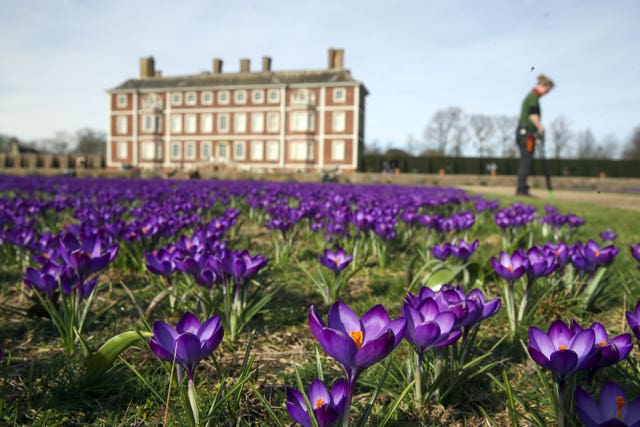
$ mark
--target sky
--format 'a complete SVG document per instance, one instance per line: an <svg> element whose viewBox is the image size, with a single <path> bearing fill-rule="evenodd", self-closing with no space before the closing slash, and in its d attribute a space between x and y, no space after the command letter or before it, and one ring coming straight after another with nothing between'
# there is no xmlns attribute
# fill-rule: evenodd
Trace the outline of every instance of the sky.
<svg viewBox="0 0 640 427"><path fill-rule="evenodd" d="M263 0L101 1L67 0L0 1L0 132L26 140L48 139L58 131L74 132L83 126L106 131L108 120L108 99L106 91L139 74L139 58L151 55L164 76L194 74L211 69L212 57L223 58L225 72L239 71L239 59L250 58L252 69L259 70L262 55L272 57L272 70L326 69L328 48L344 48L344 66L367 87L365 140L369 143L377 142L381 147L402 148L410 135L419 140L435 111L456 105L468 114L517 115L523 97L534 86L537 74L544 73L554 80L557 87L541 100L543 124L564 115L575 133L589 128L598 140L612 136L623 145L640 122L640 46L637 29L640 1L550 0L441 0L392 1L374 0Z"/></svg>

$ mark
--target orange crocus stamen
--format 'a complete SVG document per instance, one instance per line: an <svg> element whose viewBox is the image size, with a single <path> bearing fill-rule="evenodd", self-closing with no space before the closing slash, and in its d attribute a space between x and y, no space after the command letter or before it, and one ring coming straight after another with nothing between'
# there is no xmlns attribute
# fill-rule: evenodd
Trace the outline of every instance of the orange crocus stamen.
<svg viewBox="0 0 640 427"><path fill-rule="evenodd" d="M568 347L564 345L560 345L559 348L559 350L568 350Z"/></svg>
<svg viewBox="0 0 640 427"><path fill-rule="evenodd" d="M349 334L355 343L357 347L358 350L360 350L363 344L363 335L362 331L354 331Z"/></svg>
<svg viewBox="0 0 640 427"><path fill-rule="evenodd" d="M332 261L337 265L338 265L340 261L339 258L335 257L331 259L333 260Z"/></svg>
<svg viewBox="0 0 640 427"><path fill-rule="evenodd" d="M608 344L609 343L605 340L601 341L599 343L600 346L604 346Z"/></svg>
<svg viewBox="0 0 640 427"><path fill-rule="evenodd" d="M597 258L600 254L600 251L596 250L595 249L594 253Z"/></svg>
<svg viewBox="0 0 640 427"><path fill-rule="evenodd" d="M513 266L507 266L507 269L511 272L513 272Z"/></svg>
<svg viewBox="0 0 640 427"><path fill-rule="evenodd" d="M322 398L318 398L315 403L314 408L315 409L316 409L326 404L326 403Z"/></svg>
<svg viewBox="0 0 640 427"><path fill-rule="evenodd" d="M141 229L142 233L146 233L147 231L147 227L145 226L144 225Z"/></svg>
<svg viewBox="0 0 640 427"><path fill-rule="evenodd" d="M620 420L622 419L622 409L626 406L626 402L623 396L618 396L616 397L617 411L617 419Z"/></svg>

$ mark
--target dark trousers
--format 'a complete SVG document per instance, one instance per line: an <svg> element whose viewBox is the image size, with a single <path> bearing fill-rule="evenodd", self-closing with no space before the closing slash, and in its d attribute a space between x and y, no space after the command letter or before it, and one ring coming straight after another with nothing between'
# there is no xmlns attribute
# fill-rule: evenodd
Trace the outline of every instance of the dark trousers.
<svg viewBox="0 0 640 427"><path fill-rule="evenodd" d="M531 170L534 153L533 148L531 151L527 150L527 139L530 134L525 134L523 135L518 132L516 135L516 140L520 153L520 158L518 172L518 176L517 193L528 193L529 187L527 184L527 178Z"/></svg>

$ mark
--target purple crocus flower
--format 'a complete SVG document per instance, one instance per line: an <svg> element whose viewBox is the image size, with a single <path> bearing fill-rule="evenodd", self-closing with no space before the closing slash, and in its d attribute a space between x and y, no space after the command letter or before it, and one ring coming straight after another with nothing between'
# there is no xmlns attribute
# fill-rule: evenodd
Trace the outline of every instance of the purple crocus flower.
<svg viewBox="0 0 640 427"><path fill-rule="evenodd" d="M119 249L118 245L114 245L103 251L101 240L96 235L90 236L84 240L82 245L73 234L67 233L60 240L60 247L59 254L64 260L66 264L72 268L81 280L82 280L104 268L113 261Z"/></svg>
<svg viewBox="0 0 640 427"><path fill-rule="evenodd" d="M513 287L514 282L525 274L528 268L529 261L525 253L522 249L518 249L510 256L504 252L500 252L499 259L491 258L491 264L495 272L502 277L508 282L510 287Z"/></svg>
<svg viewBox="0 0 640 427"><path fill-rule="evenodd" d="M584 254L589 262L596 266L605 266L611 263L616 256L619 252L619 248L612 245L607 246L602 248L593 240L589 240L584 247Z"/></svg>
<svg viewBox="0 0 640 427"><path fill-rule="evenodd" d="M361 319L343 302L338 301L329 308L328 321L326 326L313 305L311 307L308 322L312 333L326 352L340 364L345 372L350 389L360 374L370 366L384 359L401 341L404 335L407 321L402 317L391 321L383 305L377 305L364 314Z"/></svg>
<svg viewBox="0 0 640 427"><path fill-rule="evenodd" d="M633 333L638 340L640 340L640 299L638 301L633 312L626 311L626 315L627 321Z"/></svg>
<svg viewBox="0 0 640 427"><path fill-rule="evenodd" d="M452 253L452 245L449 243L445 243L441 245L435 244L431 249L432 254L435 258L441 261L445 261Z"/></svg>
<svg viewBox="0 0 640 427"><path fill-rule="evenodd" d="M32 267L27 268L25 273L24 280L25 285L29 286L46 295L49 299L53 300L55 293L58 289L59 266L51 262L46 262L39 271Z"/></svg>
<svg viewBox="0 0 640 427"><path fill-rule="evenodd" d="M426 298L415 307L409 302L405 301L403 308L403 314L406 321L406 329L404 338L411 343L420 356L429 348L437 348L447 346L459 339L461 335L461 331L454 328L456 320L456 316L452 311L442 310L433 298Z"/></svg>
<svg viewBox="0 0 640 427"><path fill-rule="evenodd" d="M527 251L526 255L529 261L526 273L529 281L533 281L541 277L547 276L554 272L558 267L559 265L554 262L554 258L549 256L541 249L536 246L534 246Z"/></svg>
<svg viewBox="0 0 640 427"><path fill-rule="evenodd" d="M342 379L336 382L329 392L321 380L317 379L311 383L307 396L317 422L320 427L331 426L338 422L344 413L346 392L346 381ZM289 413L293 420L304 427L309 427L313 426L304 397L301 391L292 388L286 387L286 392L287 400L286 405Z"/></svg>
<svg viewBox="0 0 640 427"><path fill-rule="evenodd" d="M617 237L617 233L613 232L610 227L606 227L605 231L599 233L599 235L604 242L608 241L613 242Z"/></svg>
<svg viewBox="0 0 640 427"><path fill-rule="evenodd" d="M457 258L464 263L466 263L474 252L476 251L479 245L479 240L477 239L472 243L470 244L463 239L458 242L458 245L451 245L451 254Z"/></svg>
<svg viewBox="0 0 640 427"><path fill-rule="evenodd" d="M609 338L607 331L601 323L595 322L588 328L594 331L594 337L595 345L601 349L599 357L594 363L593 370L613 365L621 361L628 356L632 348L632 341L631 334L626 333L617 336L613 338ZM571 329L575 333L582 331L584 329L574 320L571 325Z"/></svg>
<svg viewBox="0 0 640 427"><path fill-rule="evenodd" d="M151 349L158 358L166 361L179 363L187 372L189 380L193 380L195 368L198 362L213 352L221 342L224 334L219 314L208 319L201 324L192 313L186 312L178 322L175 329L171 326L161 321L154 321L152 328L154 336L148 340Z"/></svg>
<svg viewBox="0 0 640 427"><path fill-rule="evenodd" d="M636 244L631 246L630 248L632 256L640 263L640 243L638 243Z"/></svg>
<svg viewBox="0 0 640 427"><path fill-rule="evenodd" d="M628 403L625 392L615 382L609 382L602 387L600 394L600 405L582 388L578 386L575 392L575 405L579 419L584 423L585 427L622 427L627 426L640 427L640 397Z"/></svg>
<svg viewBox="0 0 640 427"><path fill-rule="evenodd" d="M169 278L176 269L175 259L176 255L175 246L168 249L162 248L152 252L145 254L146 265L150 272Z"/></svg>
<svg viewBox="0 0 640 427"><path fill-rule="evenodd" d="M560 269L564 269L570 259L569 248L566 243L562 242L555 244L548 242L542 248L545 253L548 256L553 258L555 263L558 264Z"/></svg>
<svg viewBox="0 0 640 427"><path fill-rule="evenodd" d="M336 275L341 271L347 267L353 259L353 255L346 255L344 249L341 248L334 252L330 250L325 250L323 255L319 256L319 260L322 265L330 269Z"/></svg>
<svg viewBox="0 0 640 427"><path fill-rule="evenodd" d="M550 327L548 334L536 327L529 327L529 338L530 342L527 348L533 360L542 367L550 370L562 381L575 372L591 368L598 359L600 351L599 347L595 345L595 332L590 329L574 332L560 320L556 320Z"/></svg>

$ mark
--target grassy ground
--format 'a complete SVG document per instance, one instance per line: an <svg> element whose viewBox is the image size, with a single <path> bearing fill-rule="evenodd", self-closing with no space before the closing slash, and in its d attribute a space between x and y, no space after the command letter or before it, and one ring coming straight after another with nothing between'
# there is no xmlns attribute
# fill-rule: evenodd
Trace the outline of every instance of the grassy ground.
<svg viewBox="0 0 640 427"><path fill-rule="evenodd" d="M0 268L1 292L1 317L0 342L5 354L0 366L0 388L3 402L0 425L158 425L164 423L169 375L143 341L124 352L106 378L88 388L81 386L84 370L82 356L65 356L52 324L39 312L22 285L23 266L5 258ZM250 354L255 357L249 381L259 393L255 393L249 385L242 387L233 402L216 409L211 425L262 425L291 424L285 406L284 385L296 386L296 368L305 386L317 376L318 359L330 384L342 374L337 364L318 347L306 324L310 306L314 304L326 319L327 306L302 270L321 271L316 257L325 246L306 230L296 240L288 262L271 262L258 278L262 283L283 287L263 313L256 317L234 346L223 344L197 368L198 393L205 408L220 387L230 389L241 372L251 330L255 332ZM497 425L549 425L554 422L552 406L541 389L551 383L547 372L539 376L522 345L527 343L526 331L519 336L523 340L509 341L504 310L481 324L473 356L488 355L484 363L496 363L492 370L468 380L440 402L427 404L418 410L409 395L399 402L390 425L458 426ZM585 327L595 320L603 323L611 335L629 332L623 315L640 299L640 274L628 246L640 242L636 213L622 209L556 200L552 203L563 213L573 212L587 220L571 240L599 240L598 233L609 226L618 233L619 255L600 283L606 290L587 312L572 301L559 299L557 294L539 291L539 305L530 323L545 330L555 318L576 319ZM86 326L90 345L95 349L113 335L128 330L145 330L152 320L164 320L173 325L191 302L186 301L173 312L165 300L146 319L140 314L161 286L160 280L141 265L134 267L117 263L100 279L96 304ZM372 256L345 287L342 299L360 315L376 304L384 304L392 318L399 316L403 298L420 268L418 250L423 246L424 234L417 233L412 237L391 242L389 262L384 267ZM371 395L383 377L382 390L371 408L367 425L378 425L406 385L406 366L412 357L409 345L403 342L390 356L391 364L384 362L369 369L357 384L352 417L354 424L367 409ZM488 262L501 251L501 235L489 215L479 215L468 238L480 240L480 249L471 259L485 276L478 284L490 300L499 296L498 281ZM244 217L242 226L230 243L231 247L245 248L273 259L273 235L260 224ZM634 349L630 358L618 366L599 373L588 387L596 390L606 379L613 379L624 385L628 396L640 396L640 382L637 378L638 349ZM169 401L169 425L181 425L185 409L174 386ZM542 213L547 199L526 199ZM506 196L498 196L502 207L523 199ZM538 227L533 230L533 241L540 244L546 241ZM509 409L506 386L511 386L516 402ZM517 244L526 248L527 241L524 237Z"/></svg>

